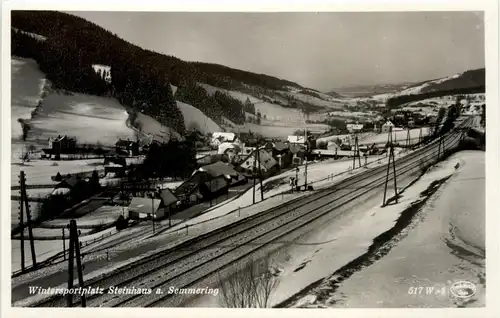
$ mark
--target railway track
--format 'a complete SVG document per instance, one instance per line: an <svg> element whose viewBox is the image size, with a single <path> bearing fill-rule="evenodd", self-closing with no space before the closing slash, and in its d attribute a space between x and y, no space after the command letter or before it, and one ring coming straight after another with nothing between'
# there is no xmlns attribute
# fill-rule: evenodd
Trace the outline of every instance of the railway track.
<svg viewBox="0 0 500 318"><path fill-rule="evenodd" d="M87 282L84 286L100 287L105 289L104 294L86 298L88 307L144 307L172 304L175 295L161 294L138 295L114 294L106 293L111 286L119 287L150 288L154 290L161 287L163 290L172 285L180 288L189 287L255 252L282 237L325 215L330 213L377 189L384 184L386 164L344 180L327 189L314 193L310 196L289 202L289 204L275 208L188 241L175 248L161 252L151 257L96 280ZM424 148L397 160L397 176L401 177L417 171L422 160L429 162L435 159L438 152L438 142L432 142ZM63 307L67 304L63 297L53 297L34 305L45 307ZM456 131L444 136L446 148L454 147L460 139L461 133ZM469 120L459 125L465 127ZM74 305L78 305L78 299Z"/></svg>

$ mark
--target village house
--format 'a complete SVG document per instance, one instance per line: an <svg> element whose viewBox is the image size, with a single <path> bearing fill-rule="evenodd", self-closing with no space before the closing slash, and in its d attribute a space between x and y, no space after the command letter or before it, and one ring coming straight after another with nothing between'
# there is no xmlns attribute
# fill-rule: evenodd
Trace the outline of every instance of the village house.
<svg viewBox="0 0 500 318"><path fill-rule="evenodd" d="M353 124L351 123L346 125L346 128L349 132L350 133L360 132L363 129L364 125L362 124Z"/></svg>
<svg viewBox="0 0 500 318"><path fill-rule="evenodd" d="M129 217L131 219L138 219L151 218L158 219L164 217L165 213L164 210L159 209L162 201L160 199L156 199L140 197L133 197L128 207Z"/></svg>
<svg viewBox="0 0 500 318"><path fill-rule="evenodd" d="M297 135L292 135L287 137L287 141L290 145L294 144L303 145L305 146L307 143L304 135L300 135L296 136Z"/></svg>
<svg viewBox="0 0 500 318"><path fill-rule="evenodd" d="M137 142L129 140L130 139L124 140L120 139L116 142L115 146L116 152L119 154L124 154L130 156L135 156L139 154L139 145Z"/></svg>
<svg viewBox="0 0 500 318"><path fill-rule="evenodd" d="M327 148L327 150L334 151L339 151L341 150L341 146L335 141L328 141Z"/></svg>
<svg viewBox="0 0 500 318"><path fill-rule="evenodd" d="M171 216L175 210L177 206L178 199L175 195L170 189L166 188L160 191L160 195L159 195L162 202L161 203L161 207L164 211L164 215L166 215Z"/></svg>
<svg viewBox="0 0 500 318"><path fill-rule="evenodd" d="M55 138L49 138L48 142L50 151L54 154L74 153L76 149L76 140L75 138L71 138L65 135L66 136L59 136Z"/></svg>
<svg viewBox="0 0 500 318"><path fill-rule="evenodd" d="M239 142L239 141L235 133L225 132L214 132L212 135L211 141L210 143L212 147L218 148L222 143L226 142L235 143Z"/></svg>
<svg viewBox="0 0 500 318"><path fill-rule="evenodd" d="M107 173L112 173L118 176L122 176L125 174L126 170L126 161L124 157L114 156L106 156L104 160L104 163L105 175L109 174Z"/></svg>
<svg viewBox="0 0 500 318"><path fill-rule="evenodd" d="M242 149L244 145L240 143L235 143L225 142L218 146L218 155L226 155L229 162L233 162L235 159L236 155L242 152Z"/></svg>
<svg viewBox="0 0 500 318"><path fill-rule="evenodd" d="M292 153L290 152L290 148L288 144L285 143L280 141L275 141L277 142L268 142L264 147L272 156L278 163L279 169L287 167L291 164L292 158Z"/></svg>
<svg viewBox="0 0 500 318"><path fill-rule="evenodd" d="M197 203L202 199L209 199L227 192L228 188L246 181L246 178L234 170L232 166L219 161L218 162L201 167L194 171L191 177L180 185L175 191L175 195L185 204L193 204Z"/></svg>
<svg viewBox="0 0 500 318"><path fill-rule="evenodd" d="M388 120L382 125L381 130L384 134L385 133L393 130L395 126L390 120Z"/></svg>
<svg viewBox="0 0 500 318"><path fill-rule="evenodd" d="M245 158L242 161L239 165L240 169L248 174L258 173L258 169L260 165L261 174L266 177L274 173L278 167L278 163L264 148L260 148L255 150Z"/></svg>

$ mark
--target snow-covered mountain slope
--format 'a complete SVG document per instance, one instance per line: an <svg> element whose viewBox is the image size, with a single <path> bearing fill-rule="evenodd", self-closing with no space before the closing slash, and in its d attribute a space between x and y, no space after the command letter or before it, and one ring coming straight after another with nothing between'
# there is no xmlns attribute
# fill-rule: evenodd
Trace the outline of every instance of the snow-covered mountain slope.
<svg viewBox="0 0 500 318"><path fill-rule="evenodd" d="M13 153L20 153L24 147L21 141L22 129L18 122L19 118L26 120L31 127L28 140L35 141L41 146L46 146L48 138L60 135L66 135L76 137L78 143L98 143L110 146L114 145L119 138L135 138L135 130L127 125L128 114L127 109L115 99L65 91L54 91L50 89L50 82L46 80L45 74L39 70L37 63L31 59L20 58L13 56L11 62L12 85L11 128L13 143ZM176 102L184 116L186 127L197 126L204 133L222 130L218 125L193 106L184 103ZM141 135L150 135L162 140L168 140L172 138L178 138L179 134L172 129L161 124L155 119L140 113L137 120L141 123ZM171 86L173 93L177 90L176 86Z"/></svg>
<svg viewBox="0 0 500 318"><path fill-rule="evenodd" d="M22 131L21 125L18 123L18 119L22 119L27 120L31 118L31 112L34 111L38 103L42 98L43 91L47 81L44 73L41 72L37 64L34 60L17 57L12 57L11 62L11 138L17 140L21 139Z"/></svg>
<svg viewBox="0 0 500 318"><path fill-rule="evenodd" d="M379 100L386 100L392 97L407 95L418 94L455 89L470 88L485 85L485 69L471 70L445 77L420 83L413 85L394 93L379 94L372 96L372 99Z"/></svg>
<svg viewBox="0 0 500 318"><path fill-rule="evenodd" d="M42 103L37 112L30 121L32 128L30 134L33 139L44 140L59 135L65 135L77 137L77 143L86 143L95 144L99 142L104 145L113 146L119 138L133 138L134 134L133 130L127 126L126 122L128 117L128 114L124 107L115 99L84 94L67 92L51 92L43 99Z"/></svg>
<svg viewBox="0 0 500 318"><path fill-rule="evenodd" d="M244 102L248 99L254 104L256 112L260 112L267 120L272 121L288 122L297 123L303 121L303 115L298 109L288 108L283 107L279 105L273 104L262 100L248 94L237 91L228 90L212 86L207 84L199 83L209 94L213 95L217 91L224 93L234 98Z"/></svg>
<svg viewBox="0 0 500 318"><path fill-rule="evenodd" d="M221 131L221 127L214 122L213 120L206 116L203 112L191 105L177 101L177 105L183 114L186 127L189 130L195 128L204 134L208 133Z"/></svg>

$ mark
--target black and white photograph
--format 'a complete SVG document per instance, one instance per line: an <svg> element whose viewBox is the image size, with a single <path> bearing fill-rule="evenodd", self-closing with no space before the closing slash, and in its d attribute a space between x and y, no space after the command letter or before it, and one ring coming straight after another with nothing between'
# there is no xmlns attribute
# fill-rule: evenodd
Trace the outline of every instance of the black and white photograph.
<svg viewBox="0 0 500 318"><path fill-rule="evenodd" d="M124 11L117 3L115 11L15 9L8 11L10 52L4 52L10 85L9 93L10 125L3 142L10 151L10 208L10 260L2 260L10 269L10 305L14 308L50 307L203 308L328 308L486 308L486 232L486 134L487 120L486 111L499 107L489 97L491 87L499 83L487 83L485 10L357 11L230 12Z"/></svg>

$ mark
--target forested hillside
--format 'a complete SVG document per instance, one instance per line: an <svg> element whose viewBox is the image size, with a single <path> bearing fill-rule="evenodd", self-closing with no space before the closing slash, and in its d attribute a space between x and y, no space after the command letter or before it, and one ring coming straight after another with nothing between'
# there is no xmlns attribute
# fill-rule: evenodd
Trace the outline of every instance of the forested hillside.
<svg viewBox="0 0 500 318"><path fill-rule="evenodd" d="M118 99L122 104L153 117L163 124L173 128L181 134L185 133L183 114L176 106L169 84L180 87L177 93L178 100L193 105L218 122L223 115L236 123L242 123L245 119L243 103L224 94L219 94L209 98L205 91L195 83L207 83L221 88L236 89L251 85L259 86L265 89L282 89L286 87L302 88L298 84L273 77L234 69L220 65L194 62L186 62L174 57L161 54L135 46L93 23L72 15L53 11L12 11L12 27L23 31L45 36L45 40L19 32L12 31L12 55L35 59L56 88L98 95L110 95ZM111 65L112 84L108 84L91 69L93 64Z"/></svg>

